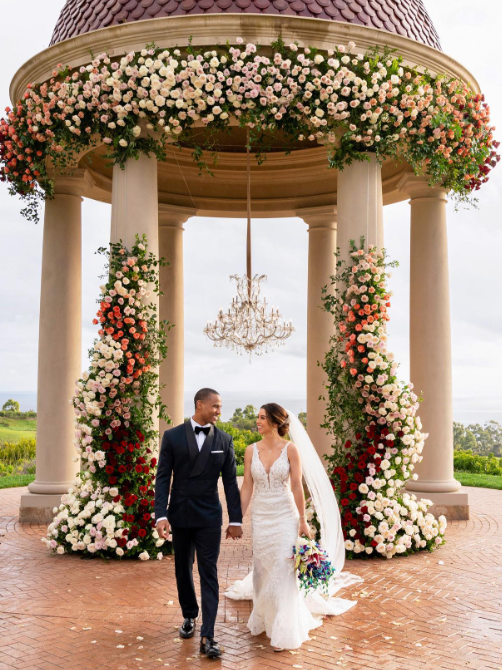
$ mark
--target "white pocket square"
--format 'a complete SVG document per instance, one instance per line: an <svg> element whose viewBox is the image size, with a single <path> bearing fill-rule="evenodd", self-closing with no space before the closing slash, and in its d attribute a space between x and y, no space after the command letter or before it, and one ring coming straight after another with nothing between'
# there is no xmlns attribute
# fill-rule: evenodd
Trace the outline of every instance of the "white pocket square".
<svg viewBox="0 0 502 670"><path fill-rule="evenodd" d="M213 454L224 453L224 451L222 450L216 450L214 451L209 452Z"/></svg>

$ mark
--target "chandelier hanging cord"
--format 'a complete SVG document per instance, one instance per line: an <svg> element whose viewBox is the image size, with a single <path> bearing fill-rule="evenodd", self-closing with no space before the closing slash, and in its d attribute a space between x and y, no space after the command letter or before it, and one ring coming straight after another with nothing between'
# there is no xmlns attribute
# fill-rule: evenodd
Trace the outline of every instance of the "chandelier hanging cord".
<svg viewBox="0 0 502 670"><path fill-rule="evenodd" d="M213 341L215 346L224 346L240 353L247 352L251 357L252 353L259 355L274 347L284 343L294 331L291 321L287 322L283 321L278 309L268 309L266 299L260 300L260 284L267 279L265 275L252 276L251 215L251 184L250 145L249 128L247 128L246 137L247 213L246 260L246 276L231 275L231 279L237 283L237 293L226 313L221 308L214 323L208 322L204 330L207 337Z"/></svg>
<svg viewBox="0 0 502 670"><path fill-rule="evenodd" d="M247 154L247 231L246 254L246 260L248 284L248 296L251 301L252 270L251 239L251 179L250 156L250 147L249 128L247 128L247 142L246 146Z"/></svg>

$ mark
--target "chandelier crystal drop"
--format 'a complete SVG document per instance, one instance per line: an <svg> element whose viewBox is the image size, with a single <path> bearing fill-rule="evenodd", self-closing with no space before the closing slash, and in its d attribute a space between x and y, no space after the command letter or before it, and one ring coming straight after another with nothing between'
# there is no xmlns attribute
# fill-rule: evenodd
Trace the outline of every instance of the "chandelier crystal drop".
<svg viewBox="0 0 502 670"><path fill-rule="evenodd" d="M226 347L242 355L243 353L261 355L278 346L283 345L286 339L295 331L291 321L287 322L283 321L278 309L273 307L269 309L265 298L260 299L261 285L266 279L265 275L252 275L251 266L251 221L250 154L249 133L248 129L246 146L247 156L247 272L245 276L233 275L229 278L237 283L237 293L226 313L221 308L214 323L209 321L203 331L208 338L213 341L215 347Z"/></svg>

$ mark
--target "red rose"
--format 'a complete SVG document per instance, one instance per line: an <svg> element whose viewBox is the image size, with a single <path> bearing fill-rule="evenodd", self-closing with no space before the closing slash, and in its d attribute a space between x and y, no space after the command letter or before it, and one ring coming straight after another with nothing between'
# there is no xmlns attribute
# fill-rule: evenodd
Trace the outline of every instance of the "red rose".
<svg viewBox="0 0 502 670"><path fill-rule="evenodd" d="M118 468L118 469L120 473L124 473L126 470L126 466L124 465L120 465Z"/></svg>
<svg viewBox="0 0 502 670"><path fill-rule="evenodd" d="M135 466L136 473L137 472L139 473L143 471L142 465L139 464Z"/></svg>
<svg viewBox="0 0 502 670"><path fill-rule="evenodd" d="M147 533L147 532L144 528L140 528L138 532L138 535L141 537L145 537Z"/></svg>
<svg viewBox="0 0 502 670"><path fill-rule="evenodd" d="M349 505L349 500L347 498L343 498L341 501L342 506L345 506Z"/></svg>
<svg viewBox="0 0 502 670"><path fill-rule="evenodd" d="M108 474L113 474L114 470L114 467L110 466L112 465L107 465L109 466L106 466L105 471Z"/></svg>

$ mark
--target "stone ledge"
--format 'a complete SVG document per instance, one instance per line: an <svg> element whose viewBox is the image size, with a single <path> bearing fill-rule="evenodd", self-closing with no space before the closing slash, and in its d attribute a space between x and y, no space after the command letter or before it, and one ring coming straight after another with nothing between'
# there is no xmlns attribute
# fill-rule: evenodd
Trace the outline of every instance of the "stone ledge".
<svg viewBox="0 0 502 670"><path fill-rule="evenodd" d="M28 492L21 496L21 503L19 513L19 523L45 524L52 522L54 515L53 508L59 506L61 502L61 494L39 494Z"/></svg>
<svg viewBox="0 0 502 670"><path fill-rule="evenodd" d="M428 511L433 514L436 518L441 515L444 515L448 521L459 520L469 520L470 517L469 512L469 505L447 505L435 504L430 507Z"/></svg>
<svg viewBox="0 0 502 670"><path fill-rule="evenodd" d="M408 490L407 492L415 495L419 499L426 499L431 500L433 504L428 511L437 516L444 515L448 521L457 520L469 520L469 501L468 492L462 488L459 491L447 493L440 492L422 491Z"/></svg>

